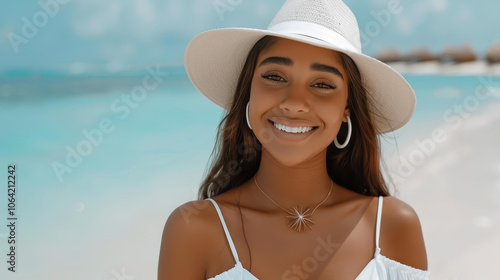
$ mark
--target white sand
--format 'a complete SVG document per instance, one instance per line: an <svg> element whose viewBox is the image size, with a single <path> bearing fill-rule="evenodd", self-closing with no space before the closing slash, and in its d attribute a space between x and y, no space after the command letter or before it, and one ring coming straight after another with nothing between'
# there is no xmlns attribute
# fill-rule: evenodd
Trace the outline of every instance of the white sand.
<svg viewBox="0 0 500 280"><path fill-rule="evenodd" d="M419 215L423 227L432 279L497 279L497 267L500 261L500 103L492 103L485 108L471 113L470 117L464 119L461 126L453 130L448 130L448 138L445 142L437 144L434 152L429 154L422 165L415 167L415 171L397 186L400 192L399 197L414 207ZM406 158L419 147L414 144L405 144L400 149L402 158ZM421 135L418 139L427 139L430 135Z"/></svg>
<svg viewBox="0 0 500 280"><path fill-rule="evenodd" d="M478 61L455 64L447 63L442 63L435 61L430 61L428 62L413 63L403 62L388 63L390 66L399 72L404 74L408 74L449 75L485 75L500 76L500 64L489 64L485 61Z"/></svg>

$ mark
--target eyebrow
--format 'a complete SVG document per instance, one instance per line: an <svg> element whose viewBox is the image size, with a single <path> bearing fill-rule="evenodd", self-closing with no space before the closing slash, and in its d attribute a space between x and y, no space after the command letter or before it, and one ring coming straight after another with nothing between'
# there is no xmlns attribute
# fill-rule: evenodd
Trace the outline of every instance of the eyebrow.
<svg viewBox="0 0 500 280"><path fill-rule="evenodd" d="M271 57L264 59L259 65L259 67L262 66L269 64L275 64L287 66L291 66L293 65L293 61L289 58L285 57ZM336 75L344 79L343 75L342 74L337 68L330 66L318 63L315 63L310 66L310 70L317 71L321 71L331 73Z"/></svg>
<svg viewBox="0 0 500 280"><path fill-rule="evenodd" d="M322 71L331 73L337 75L343 79L344 79L343 75L342 74L337 68L330 66L318 63L313 63L315 64L311 65L310 69L316 71Z"/></svg>
<svg viewBox="0 0 500 280"><path fill-rule="evenodd" d="M268 64L277 64L287 66L291 66L293 65L293 61L289 58L285 57L269 57L262 61L259 65L259 67Z"/></svg>

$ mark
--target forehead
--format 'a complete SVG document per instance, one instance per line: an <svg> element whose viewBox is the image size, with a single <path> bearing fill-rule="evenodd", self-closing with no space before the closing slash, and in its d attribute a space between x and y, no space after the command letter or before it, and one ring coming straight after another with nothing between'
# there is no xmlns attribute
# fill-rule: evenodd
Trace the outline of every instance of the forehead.
<svg viewBox="0 0 500 280"><path fill-rule="evenodd" d="M287 57L293 60L297 60L308 61L314 63L322 63L340 67L343 70L341 58L339 52L332 50L292 40L276 37L260 54L257 61L259 62L270 56L278 56Z"/></svg>

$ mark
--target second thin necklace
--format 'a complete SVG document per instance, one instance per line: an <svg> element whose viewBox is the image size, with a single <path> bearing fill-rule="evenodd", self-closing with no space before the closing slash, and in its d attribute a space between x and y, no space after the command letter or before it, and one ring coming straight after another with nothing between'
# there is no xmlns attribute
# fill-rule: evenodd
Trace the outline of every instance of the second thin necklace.
<svg viewBox="0 0 500 280"><path fill-rule="evenodd" d="M311 229L314 222L312 219L312 216L317 208L323 203L324 203L329 196L332 190L333 186L333 181L331 180L330 189L327 195L323 201L321 201L309 214L310 208L305 208L301 205L296 205L291 208L293 209L288 210L282 207L278 204L272 199L262 190L257 181L255 175L253 178L256 185L263 194L272 202L277 206L287 212L288 214L286 217L286 223L294 230L299 232Z"/></svg>

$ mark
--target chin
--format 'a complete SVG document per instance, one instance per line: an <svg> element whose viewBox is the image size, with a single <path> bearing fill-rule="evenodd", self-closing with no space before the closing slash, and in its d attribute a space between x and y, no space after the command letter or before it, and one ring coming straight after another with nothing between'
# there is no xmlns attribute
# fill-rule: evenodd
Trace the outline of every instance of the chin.
<svg viewBox="0 0 500 280"><path fill-rule="evenodd" d="M302 165L302 164L306 164L309 161L311 161L311 156L302 154L300 155L297 153L286 151L280 152L276 154L277 153L272 153L268 151L268 152L273 159L281 165L287 167L298 167Z"/></svg>

